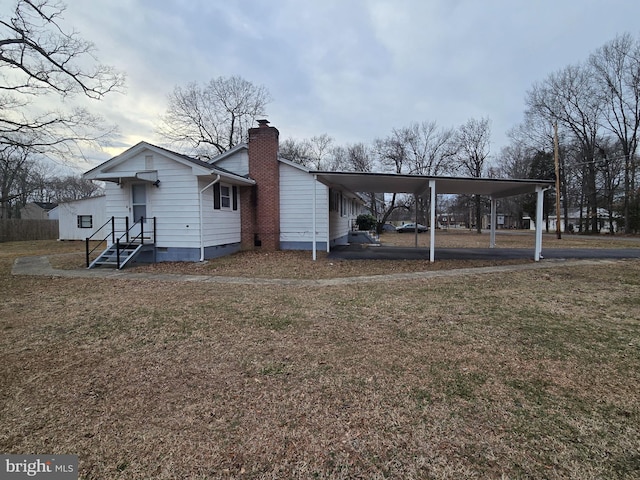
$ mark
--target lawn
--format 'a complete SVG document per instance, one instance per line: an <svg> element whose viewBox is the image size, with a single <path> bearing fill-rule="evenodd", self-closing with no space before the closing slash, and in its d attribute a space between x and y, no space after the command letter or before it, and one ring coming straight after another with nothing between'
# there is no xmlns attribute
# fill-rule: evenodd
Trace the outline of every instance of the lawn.
<svg viewBox="0 0 640 480"><path fill-rule="evenodd" d="M503 273L325 287L227 285L221 284L10 276L11 265L17 256L51 254L70 269L80 245L61 241L0 244L0 444L3 453L37 453L78 454L81 479L258 478L640 478L640 261L634 260ZM295 251L270 255L249 253L190 267L232 276L248 265L264 276L305 278L310 274L291 274L287 268L304 260ZM356 271L368 274L393 269L360 261ZM326 275L337 265L320 257L316 271ZM343 267L342 276L354 271L351 265ZM579 247L589 240L570 238Z"/></svg>
<svg viewBox="0 0 640 480"><path fill-rule="evenodd" d="M127 267L127 271L157 273L175 273L204 275L270 278L319 279L400 273L524 263L533 263L534 232L508 232L497 233L496 247L523 248L531 252L531 258L523 260L450 260L431 263L427 260L396 261L380 260L369 262L327 259L325 252L318 252L319 261L314 262L309 251L266 252L254 251L243 252L239 255L227 256L200 263L181 262L169 262L131 267ZM608 236L587 239L578 235L569 235L559 240L552 234L545 234L543 244L545 248L561 247L566 248L627 248L640 247L640 239ZM478 234L465 230L437 231L435 248L489 248L489 233ZM84 247L78 246L76 253L50 256L50 261L56 268L79 269L85 266ZM383 245L415 246L415 234L384 233L380 238ZM429 234L418 235L418 247L429 248Z"/></svg>

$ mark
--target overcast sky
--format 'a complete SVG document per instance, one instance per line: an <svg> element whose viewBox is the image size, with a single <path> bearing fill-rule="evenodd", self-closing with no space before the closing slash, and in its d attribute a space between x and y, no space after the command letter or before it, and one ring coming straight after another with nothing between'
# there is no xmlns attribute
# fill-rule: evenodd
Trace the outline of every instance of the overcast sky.
<svg viewBox="0 0 640 480"><path fill-rule="evenodd" d="M177 85L207 81L215 77L238 75L269 90L274 100L267 107L269 122L279 129L281 138L302 138L327 133L340 144L361 142L368 143L412 122L435 121L442 127L456 127L470 118L489 117L492 123L492 155L507 144L506 132L523 120L525 94L533 84L567 65L584 61L592 51L625 31L640 36L640 2L636 0L170 0L68 0L64 20L97 46L99 60L127 73L126 94L112 94L89 106L121 130L118 142L104 152L91 155L91 167L142 140L161 143L154 130L159 115L165 111L167 94Z"/></svg>

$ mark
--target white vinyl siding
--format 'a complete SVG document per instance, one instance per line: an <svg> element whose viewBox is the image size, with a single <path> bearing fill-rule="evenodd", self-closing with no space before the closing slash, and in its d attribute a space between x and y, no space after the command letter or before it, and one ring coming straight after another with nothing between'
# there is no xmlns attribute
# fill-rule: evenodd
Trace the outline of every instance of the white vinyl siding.
<svg viewBox="0 0 640 480"><path fill-rule="evenodd" d="M146 212L149 219L156 216L156 244L160 247L179 247L200 248L199 223L198 184L191 168L160 155L154 154L154 168L158 170L159 188L147 182L146 195ZM107 216L123 217L128 216L131 220L133 213L131 209L132 202L131 193L131 184L136 182L123 181L122 187L110 182L106 182ZM110 172L115 176L120 173L125 177L134 177L136 172L145 170L148 151L143 151L135 157L120 165L116 165Z"/></svg>
<svg viewBox="0 0 640 480"><path fill-rule="evenodd" d="M241 224L240 209L232 210L233 202L230 198L230 206L219 209L214 209L213 194L215 188L211 187L206 190L202 193L203 217L204 220L203 225L204 246L224 245L241 242ZM198 187L198 191L205 187L210 183L210 178L200 180ZM234 194L232 186L228 186L230 195ZM221 189L226 185L221 185Z"/></svg>
<svg viewBox="0 0 640 480"><path fill-rule="evenodd" d="M234 173L240 176L248 175L249 170L248 163L248 153L246 149L243 149L217 162L213 163L214 166L222 168L226 170Z"/></svg>
<svg viewBox="0 0 640 480"><path fill-rule="evenodd" d="M329 217L329 221L331 234L331 240L344 239L338 243L347 243L347 237L351 226L350 217L341 215L340 212L331 212Z"/></svg>
<svg viewBox="0 0 640 480"><path fill-rule="evenodd" d="M59 204L58 208L59 232L59 240L83 240L90 236L108 220L105 210L106 201L106 197L101 196L72 201ZM91 217L92 222L92 226L88 228L79 227L78 222L79 217ZM106 233L99 237L101 238L105 237Z"/></svg>
<svg viewBox="0 0 640 480"><path fill-rule="evenodd" d="M313 175L281 162L280 167L280 242L313 242L312 234L313 230L312 222L313 188L315 182L316 194L316 242L326 242L327 238L328 218L328 187L314 180Z"/></svg>
<svg viewBox="0 0 640 480"><path fill-rule="evenodd" d="M358 214L359 209L359 203L351 194L347 194L339 190L330 189L329 193L330 197L329 220L330 230L330 239L338 244L346 244L348 239L348 234L354 221Z"/></svg>

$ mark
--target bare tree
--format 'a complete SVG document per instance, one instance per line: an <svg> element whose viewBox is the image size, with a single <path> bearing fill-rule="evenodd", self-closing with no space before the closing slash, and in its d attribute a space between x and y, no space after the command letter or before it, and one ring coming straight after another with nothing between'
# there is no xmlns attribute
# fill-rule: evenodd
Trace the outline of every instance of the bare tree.
<svg viewBox="0 0 640 480"><path fill-rule="evenodd" d="M61 27L60 19L65 10L63 5L54 0L18 0L10 19L0 19L0 149L11 149L16 146L28 148L30 152L51 154L64 158L82 154L82 145L98 142L106 136L104 127L97 133L96 127L101 126L101 120L84 108L58 109L43 112L38 108L34 108L34 101L38 100L40 107L44 98L52 102L63 97L68 105L69 99L79 94L92 99L100 99L109 92L119 89L123 85L124 76L111 67L98 64L94 56L95 48L92 43L82 39L76 31L67 32Z"/></svg>
<svg viewBox="0 0 640 480"><path fill-rule="evenodd" d="M625 156L620 150L622 147L620 143L614 140L614 137L600 139L598 147L598 153L602 160L597 162L597 166L600 180L599 185L599 196L603 199L605 207L608 213L609 233L615 232L614 223L614 213L616 201L616 194L619 190L621 181L625 176L623 171L625 167ZM627 222L625 217L625 227Z"/></svg>
<svg viewBox="0 0 640 480"><path fill-rule="evenodd" d="M311 137L308 142L309 146L311 165L311 167L317 170L329 169L329 162L328 158L330 155L333 144L333 138L325 133L318 136Z"/></svg>
<svg viewBox="0 0 640 480"><path fill-rule="evenodd" d="M383 169L397 173L428 175L437 175L451 171L451 163L455 149L453 129L438 128L436 121L426 122L419 123L415 122L406 127L392 130L391 134L383 139L374 140L374 150ZM409 199L392 194L391 201L386 207L383 217L383 223L389 217L394 210L400 206L404 208L412 202L415 203L415 199ZM420 206L424 209L424 201ZM395 203L400 199L400 204Z"/></svg>
<svg viewBox="0 0 640 480"><path fill-rule="evenodd" d="M521 179L528 178L531 163L530 156L530 151L525 144L514 142L502 149L496 161L497 165L496 173L498 178L514 178ZM508 197L500 200L500 207L503 213L510 215L513 219L517 219L517 227L522 228L521 220L523 216L524 211L522 199L519 195L518 197Z"/></svg>
<svg viewBox="0 0 640 480"><path fill-rule="evenodd" d="M50 176L45 179L43 183L44 197L34 200L38 201L55 202L64 202L97 196L104 193L103 188L92 181L84 179L82 176L69 175L61 177L55 176Z"/></svg>
<svg viewBox="0 0 640 480"><path fill-rule="evenodd" d="M324 132L323 134L306 139L298 140L291 138L286 139L280 143L280 154L282 157L300 164L314 170L335 170L335 161L331 158L334 154L333 138Z"/></svg>
<svg viewBox="0 0 640 480"><path fill-rule="evenodd" d="M372 172L374 168L374 159L369 147L362 143L358 143L354 144L346 145L347 161L347 170L355 172Z"/></svg>
<svg viewBox="0 0 640 480"><path fill-rule="evenodd" d="M456 156L458 169L464 174L471 177L478 178L482 177L485 172L486 162L490 152L490 120L487 118L477 119L471 118L464 124L459 127L455 135L456 149ZM480 195L475 195L475 215L476 231L481 234L482 222L482 205Z"/></svg>
<svg viewBox="0 0 640 480"><path fill-rule="evenodd" d="M451 172L455 153L454 130L438 128L436 122L413 123L407 127L392 130L392 134L383 139L377 139L374 143L374 148L383 167L396 173L418 174L425 175L436 175Z"/></svg>
<svg viewBox="0 0 640 480"><path fill-rule="evenodd" d="M265 107L270 101L270 95L265 87L256 85L238 76L213 78L208 84L202 86L193 82L183 87L177 86L168 97L168 107L158 127L158 133L170 142L190 148L195 154L205 158L212 158L247 140L248 130L259 116L265 115Z"/></svg>
<svg viewBox="0 0 640 480"><path fill-rule="evenodd" d="M377 158L378 163L384 171L389 171L399 174L405 172L405 165L407 160L406 145L404 141L404 137L400 130L394 129L390 135L383 139L375 139L373 146L373 151ZM385 200L379 226L382 227L397 208L407 208L407 200L405 195L393 192L389 202Z"/></svg>
<svg viewBox="0 0 640 480"><path fill-rule="evenodd" d="M614 134L620 144L624 158L624 201L623 210L625 233L630 233L631 223L629 213L629 206L633 190L633 181L635 177L633 159L638 146L638 134L640 127L640 43L628 34L624 34L607 43L590 56L589 62L593 69L598 87L598 92L603 103L607 106L604 117L604 126Z"/></svg>
<svg viewBox="0 0 640 480"><path fill-rule="evenodd" d="M406 149L407 147L401 130L394 129L390 135L383 139L375 139L373 148L383 169L398 174L405 173L408 167L406 167L408 155Z"/></svg>
<svg viewBox="0 0 640 480"><path fill-rule="evenodd" d="M288 138L280 142L279 147L279 156L286 159L300 164L309 167L311 154L310 151L310 146L308 140L297 140L293 138Z"/></svg>
<svg viewBox="0 0 640 480"><path fill-rule="evenodd" d="M22 195L29 192L25 185L29 183L29 178L33 169L30 153L26 148L19 146L9 146L5 145L0 151L0 218L10 218L15 214L17 210L16 206L19 202Z"/></svg>
<svg viewBox="0 0 640 480"><path fill-rule="evenodd" d="M543 82L535 85L527 94L526 102L528 107L526 115L537 116L545 120L550 124L558 121L558 126L565 130L580 143L585 182L585 196L587 200L588 216L591 220L589 225L594 232L598 231L597 207L598 203L596 180L597 173L596 164L596 153L603 105L601 97L598 93L593 78L593 71L586 65L571 65L551 75Z"/></svg>
<svg viewBox="0 0 640 480"><path fill-rule="evenodd" d="M425 175L440 175L444 173L450 173L453 167L452 162L455 153L454 130L439 128L434 120L430 122L414 123L400 130L400 134L405 145L406 161L409 168L409 173Z"/></svg>

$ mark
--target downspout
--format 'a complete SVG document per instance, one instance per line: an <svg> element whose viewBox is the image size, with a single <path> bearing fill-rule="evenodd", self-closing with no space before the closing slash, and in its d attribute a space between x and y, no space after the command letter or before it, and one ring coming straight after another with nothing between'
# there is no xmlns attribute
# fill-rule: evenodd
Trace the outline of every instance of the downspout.
<svg viewBox="0 0 640 480"><path fill-rule="evenodd" d="M212 182L200 190L198 200L199 198L199 217L200 223L199 227L200 237L200 262L204 261L204 246L203 223L203 206L202 195L204 192L215 184L219 182L221 178L219 174L218 174L216 179Z"/></svg>
<svg viewBox="0 0 640 480"><path fill-rule="evenodd" d="M317 203L316 194L317 176L315 173L313 176L313 183L312 206L312 260L316 261L317 257L317 253L316 228L316 201Z"/></svg>

